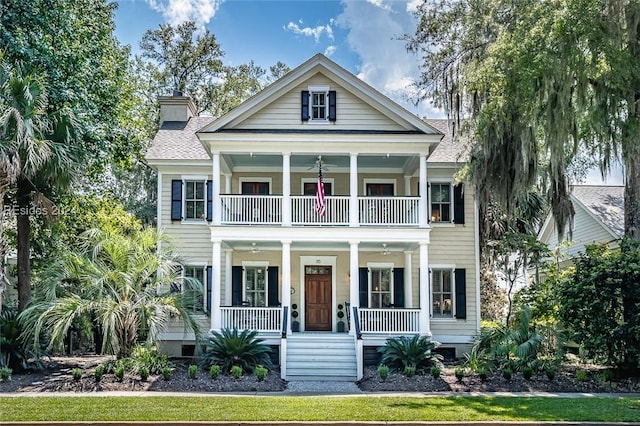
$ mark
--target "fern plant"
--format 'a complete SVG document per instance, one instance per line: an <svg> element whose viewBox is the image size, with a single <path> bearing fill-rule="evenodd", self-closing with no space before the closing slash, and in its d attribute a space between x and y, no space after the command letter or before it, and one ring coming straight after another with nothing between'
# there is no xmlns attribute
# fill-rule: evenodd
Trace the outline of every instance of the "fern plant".
<svg viewBox="0 0 640 426"><path fill-rule="evenodd" d="M386 365L396 371L404 372L407 367L413 367L417 370L429 369L440 364L442 356L433 352L439 345L439 343L432 341L428 337L416 335L412 337L403 336L387 340L385 345L377 350L382 353L381 363Z"/></svg>
<svg viewBox="0 0 640 426"><path fill-rule="evenodd" d="M202 367L208 369L212 365L220 365L223 372L228 373L234 365L239 367L245 371L252 372L257 365L262 365L266 367L271 367L271 363L269 354L271 350L269 346L263 343L263 340L256 338L257 331L245 330L240 332L236 329L223 329L219 332L213 331L202 340L205 347L205 351L202 355L200 363Z"/></svg>

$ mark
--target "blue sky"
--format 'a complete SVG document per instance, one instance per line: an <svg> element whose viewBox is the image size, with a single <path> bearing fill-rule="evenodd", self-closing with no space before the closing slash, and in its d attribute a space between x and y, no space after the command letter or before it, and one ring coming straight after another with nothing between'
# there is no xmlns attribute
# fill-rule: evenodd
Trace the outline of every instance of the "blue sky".
<svg viewBox="0 0 640 426"><path fill-rule="evenodd" d="M404 42L400 39L403 34L413 34L417 25L412 12L421 0L119 0L116 15L116 35L122 43L131 45L133 52L137 53L140 39L147 29L157 29L161 23L179 24L189 19L216 35L218 42L225 53L224 62L229 65L238 65L253 60L265 69L281 60L293 69L316 53L323 53L343 67L420 117L440 118L445 115L425 102L414 105L411 84L420 75L419 58L406 51ZM585 183L601 185L602 181L597 170L592 170ZM606 180L606 184L621 184L622 178L619 168Z"/></svg>

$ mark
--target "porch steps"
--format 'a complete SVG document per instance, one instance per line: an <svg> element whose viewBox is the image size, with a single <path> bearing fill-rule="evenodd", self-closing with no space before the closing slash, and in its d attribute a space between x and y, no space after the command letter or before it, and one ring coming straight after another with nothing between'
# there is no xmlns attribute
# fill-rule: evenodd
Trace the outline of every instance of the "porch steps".
<svg viewBox="0 0 640 426"><path fill-rule="evenodd" d="M288 381L312 380L327 381L355 381L357 376L356 352L354 336L343 333L294 333L287 337L287 355L286 376Z"/></svg>

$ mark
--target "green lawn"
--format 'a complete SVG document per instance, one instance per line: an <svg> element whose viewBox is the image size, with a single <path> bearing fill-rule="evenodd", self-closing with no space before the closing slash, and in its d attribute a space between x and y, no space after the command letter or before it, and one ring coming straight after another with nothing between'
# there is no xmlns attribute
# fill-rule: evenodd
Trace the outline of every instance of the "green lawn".
<svg viewBox="0 0 640 426"><path fill-rule="evenodd" d="M515 421L553 421L631 422L640 420L640 398L615 398L509 397L337 397L207 396L175 397L165 396L119 397L100 396L88 397L40 397L0 397L0 420L5 421L159 421L328 421L356 420L365 421L475 421L492 420Z"/></svg>

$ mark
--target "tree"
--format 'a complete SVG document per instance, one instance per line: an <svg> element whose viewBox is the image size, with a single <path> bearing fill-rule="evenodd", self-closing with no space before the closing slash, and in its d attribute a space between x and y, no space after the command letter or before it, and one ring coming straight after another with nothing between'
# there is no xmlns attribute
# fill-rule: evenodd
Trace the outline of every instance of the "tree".
<svg viewBox="0 0 640 426"><path fill-rule="evenodd" d="M160 333L166 329L171 316L184 319L185 331L191 330L199 334L199 328L188 306L193 304L193 298L202 293L202 284L193 279L181 279L178 259L167 241L153 229L149 228L127 236L116 233L94 230L83 234L83 250L75 250L62 254L44 273L44 279L40 281L33 302L21 315L21 320L26 326L26 332L35 349L39 347L44 330L48 339L48 348L59 348L73 323L92 324L100 342L96 342L102 353L116 354L120 358L129 356L137 344L143 341L154 346L158 342ZM176 283L184 284L186 292L172 291Z"/></svg>
<svg viewBox="0 0 640 426"><path fill-rule="evenodd" d="M104 1L82 0L35 0L31 1L5 0L0 5L0 45L4 46L0 64L5 71L13 68L13 89L3 94L3 110L7 105L20 113L22 117L38 115L31 140L39 139L45 142L35 149L36 144L31 143L31 149L20 151L20 175L16 175L15 201L17 206L19 295L21 309L30 300L31 284L29 244L33 195L38 195L36 200L45 201L68 189L73 179L84 174L99 171L107 162L129 156L134 138L119 125L121 102L127 70L128 49L122 48L113 36L113 5ZM12 114L12 121L5 123L3 139L19 137L21 130L16 114ZM18 90L18 85L22 85L24 90Z"/></svg>
<svg viewBox="0 0 640 426"><path fill-rule="evenodd" d="M433 98L453 118L457 135L468 137L471 142L471 168L481 205L496 201L511 218L523 202L522 195L543 181L561 239L574 210L568 196L571 165L579 149L586 149L597 157L603 171L607 170L618 151L622 154L626 173L625 208L625 234L640 239L640 146L638 139L640 130L640 57L638 22L640 4L632 0L572 0L550 1L525 0L516 2L505 0L439 0L423 2L416 14L420 21L415 34L407 37L409 48L423 56L423 73L418 83L425 97Z"/></svg>
<svg viewBox="0 0 640 426"><path fill-rule="evenodd" d="M51 188L57 184L62 185L68 181L70 168L74 153L66 146L73 134L73 118L63 113L50 114L48 110L48 98L43 79L24 69L20 64L14 67L0 67L0 145L3 168L3 180L15 186L16 217L18 241L17 250L19 309L23 309L31 298L30 239L30 218L33 210L32 201L46 202L39 189L43 186ZM45 205L43 210L46 214L51 215L50 209ZM0 195L4 200L5 192Z"/></svg>
<svg viewBox="0 0 640 426"><path fill-rule="evenodd" d="M589 357L626 371L637 372L640 368L640 285L640 243L635 240L627 239L622 242L619 250L610 250L604 245L591 245L575 262L575 273L568 279L561 281L559 291L559 316L564 325L568 327L577 343L581 344Z"/></svg>

